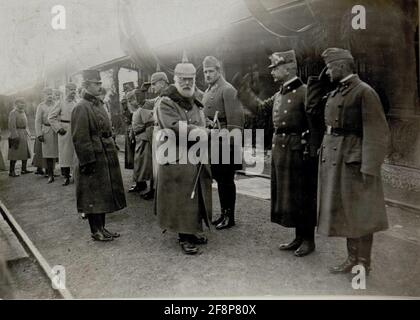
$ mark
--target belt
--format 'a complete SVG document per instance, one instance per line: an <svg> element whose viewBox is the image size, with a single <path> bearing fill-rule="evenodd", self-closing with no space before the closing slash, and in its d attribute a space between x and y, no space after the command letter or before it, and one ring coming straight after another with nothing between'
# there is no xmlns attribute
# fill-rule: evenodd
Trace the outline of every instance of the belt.
<svg viewBox="0 0 420 320"><path fill-rule="evenodd" d="M325 134L328 135L340 136L353 135L362 136L362 132L354 130L352 130L341 128L334 128L331 126L326 126L326 129Z"/></svg>
<svg viewBox="0 0 420 320"><path fill-rule="evenodd" d="M278 135L287 136L285 135L297 136L301 136L302 134L302 132L295 132L295 130L291 130L278 128L275 130L275 134Z"/></svg>
<svg viewBox="0 0 420 320"><path fill-rule="evenodd" d="M26 127L16 127L16 129L26 129Z"/></svg>
<svg viewBox="0 0 420 320"><path fill-rule="evenodd" d="M60 120L60 122L65 123L70 123L70 121L68 120Z"/></svg>
<svg viewBox="0 0 420 320"><path fill-rule="evenodd" d="M104 138L108 138L112 137L112 133L110 132L103 132L102 134L101 132L101 137Z"/></svg>
<svg viewBox="0 0 420 320"><path fill-rule="evenodd" d="M45 126L52 126L49 124L42 124Z"/></svg>

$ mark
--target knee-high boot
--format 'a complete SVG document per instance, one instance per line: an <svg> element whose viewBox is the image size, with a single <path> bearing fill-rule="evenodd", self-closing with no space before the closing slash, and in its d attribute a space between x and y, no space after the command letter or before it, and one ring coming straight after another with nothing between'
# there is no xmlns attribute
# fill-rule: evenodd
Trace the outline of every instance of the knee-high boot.
<svg viewBox="0 0 420 320"><path fill-rule="evenodd" d="M347 238L347 246L348 256L346 260L342 264L330 268L330 272L335 274L342 273L350 273L355 265L357 265L358 259L359 238Z"/></svg>
<svg viewBox="0 0 420 320"><path fill-rule="evenodd" d="M371 254L373 242L373 234L371 234L359 238L358 241L358 254L357 258L359 264L364 266L365 267L366 275L368 275L371 270Z"/></svg>
<svg viewBox="0 0 420 320"><path fill-rule="evenodd" d="M15 170L16 160L10 160L9 172L9 176L12 177L16 177L20 175L16 174Z"/></svg>

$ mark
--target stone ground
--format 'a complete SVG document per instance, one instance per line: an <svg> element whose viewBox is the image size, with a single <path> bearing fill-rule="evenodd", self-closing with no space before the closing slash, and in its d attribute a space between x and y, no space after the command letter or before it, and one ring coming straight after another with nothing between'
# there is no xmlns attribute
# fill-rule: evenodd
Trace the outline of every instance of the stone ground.
<svg viewBox="0 0 420 320"><path fill-rule="evenodd" d="M420 214L391 207L387 208L391 229L376 234L373 251L373 273L368 277L365 291L352 289L350 277L329 274L327 267L345 259L345 239L316 236L317 251L304 258L293 257L293 253L278 251L278 244L293 239L292 231L270 223L270 204L263 192L260 196L252 191L257 182L265 191L269 182L241 177L240 190L237 200L237 226L229 230L207 232L209 243L201 248L201 254L192 257L182 254L175 234L168 232L162 234L153 211L153 202L140 199L138 195L127 194L128 207L121 211L107 216L109 229L121 232L121 238L109 243L93 242L90 238L88 223L76 213L74 183L66 187L61 186L63 179L58 177L54 184L47 184L45 178L30 174L11 179L6 172L0 172L0 198L52 267L60 264L66 268L67 289L77 298L187 298L256 297L269 299L296 296L363 296L420 297ZM41 298L49 296L43 286L35 281L29 281L23 265L13 269L15 277L20 278L17 298ZM131 186L131 174L129 170L122 169L125 188ZM215 189L213 195L214 213L219 212L218 196Z"/></svg>

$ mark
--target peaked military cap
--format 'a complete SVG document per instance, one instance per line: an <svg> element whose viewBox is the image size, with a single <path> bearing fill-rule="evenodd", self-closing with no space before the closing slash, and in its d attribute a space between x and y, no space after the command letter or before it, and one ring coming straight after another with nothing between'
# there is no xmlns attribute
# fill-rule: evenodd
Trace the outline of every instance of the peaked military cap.
<svg viewBox="0 0 420 320"><path fill-rule="evenodd" d="M82 73L83 81L96 82L101 82L100 72L97 70L83 70Z"/></svg>
<svg viewBox="0 0 420 320"><path fill-rule="evenodd" d="M274 68L280 65L291 63L297 63L296 58L295 51L293 50L288 50L290 51L280 52L274 52L269 58L272 64L268 66L269 69Z"/></svg>

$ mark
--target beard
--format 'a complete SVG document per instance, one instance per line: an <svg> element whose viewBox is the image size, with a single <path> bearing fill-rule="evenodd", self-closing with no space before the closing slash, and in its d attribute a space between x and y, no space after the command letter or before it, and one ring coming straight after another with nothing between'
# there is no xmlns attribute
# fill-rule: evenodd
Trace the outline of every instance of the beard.
<svg viewBox="0 0 420 320"><path fill-rule="evenodd" d="M193 87L181 87L176 81L175 86L179 93L180 94L184 97L189 98L193 97L193 96L195 92L195 88Z"/></svg>

